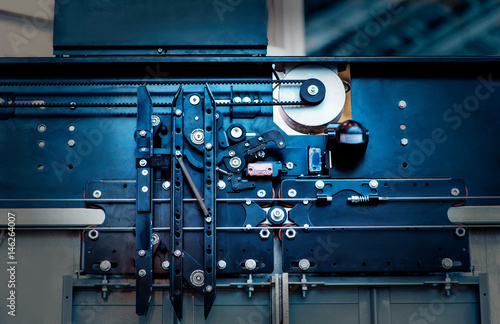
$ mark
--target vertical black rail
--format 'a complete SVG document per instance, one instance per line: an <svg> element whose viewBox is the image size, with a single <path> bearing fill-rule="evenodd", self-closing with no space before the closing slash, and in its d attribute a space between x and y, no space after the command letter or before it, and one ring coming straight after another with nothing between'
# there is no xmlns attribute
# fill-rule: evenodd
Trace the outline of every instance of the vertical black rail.
<svg viewBox="0 0 500 324"><path fill-rule="evenodd" d="M204 316L207 318L216 296L216 260L214 256L216 255L216 174L216 167L215 162L217 143L215 135L217 131L216 122L216 111L215 100L207 84L204 95L204 127L205 139L204 162L204 202L209 214L204 221L204 271L205 275L204 306Z"/></svg>
<svg viewBox="0 0 500 324"><path fill-rule="evenodd" d="M172 142L172 160L171 164L173 167L171 175L171 182L172 186L171 195L171 240L172 238L171 251L170 292L171 300L175 312L179 320L182 319L183 283L183 192L184 188L183 183L183 175L182 170L176 156L182 155L183 149L183 102L184 100L181 88L175 96L181 100L174 100L172 108L172 126L171 130Z"/></svg>
<svg viewBox="0 0 500 324"><path fill-rule="evenodd" d="M153 188L152 183L151 169L152 141L152 127L151 123L152 107L152 103L151 98L145 86L139 86L137 96L138 103L137 120L137 126L135 137L137 144L136 158L137 180L137 196L136 205L137 209L136 218L136 252L135 256L136 294L136 313L139 315L146 315L151 298L152 290L152 247L151 243L152 229L152 192Z"/></svg>

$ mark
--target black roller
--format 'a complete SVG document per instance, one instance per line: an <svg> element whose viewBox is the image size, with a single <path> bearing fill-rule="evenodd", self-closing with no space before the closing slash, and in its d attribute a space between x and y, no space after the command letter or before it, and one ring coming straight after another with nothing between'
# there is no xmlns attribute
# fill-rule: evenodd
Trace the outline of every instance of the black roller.
<svg viewBox="0 0 500 324"><path fill-rule="evenodd" d="M307 80L302 83L300 90L300 96L302 100L307 103L312 105L316 105L320 103L324 100L326 93L326 88L324 84L320 80L312 78Z"/></svg>

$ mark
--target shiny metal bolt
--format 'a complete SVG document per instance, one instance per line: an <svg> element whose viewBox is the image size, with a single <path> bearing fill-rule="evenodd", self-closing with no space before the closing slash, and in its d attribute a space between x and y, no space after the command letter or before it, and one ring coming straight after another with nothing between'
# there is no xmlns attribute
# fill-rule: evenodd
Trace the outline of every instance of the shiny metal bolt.
<svg viewBox="0 0 500 324"><path fill-rule="evenodd" d="M243 132L241 128L239 127L233 127L230 132L231 136L236 139L242 138L241 137L243 134Z"/></svg>
<svg viewBox="0 0 500 324"><path fill-rule="evenodd" d="M40 148L44 148L46 143L44 142L46 141L41 140L43 141L39 141L38 144L38 145Z"/></svg>
<svg viewBox="0 0 500 324"><path fill-rule="evenodd" d="M275 222L278 223L282 221L285 217L285 212L280 208L273 208L270 214L271 219Z"/></svg>
<svg viewBox="0 0 500 324"><path fill-rule="evenodd" d="M168 270L170 266L170 262L167 260L166 260L162 262L162 265L161 265L164 270Z"/></svg>
<svg viewBox="0 0 500 324"><path fill-rule="evenodd" d="M175 250L174 253L175 258L176 257L180 257L182 253L181 252L180 250Z"/></svg>
<svg viewBox="0 0 500 324"><path fill-rule="evenodd" d="M223 180L219 180L217 184L218 189L220 190L224 190L226 188L226 184Z"/></svg>
<svg viewBox="0 0 500 324"><path fill-rule="evenodd" d="M147 133L145 130L141 130L139 133L140 137L146 137Z"/></svg>
<svg viewBox="0 0 500 324"><path fill-rule="evenodd" d="M234 97L233 100L234 103L241 103L242 99L239 97Z"/></svg>
<svg viewBox="0 0 500 324"><path fill-rule="evenodd" d="M259 198L264 198L266 195L266 191L261 189L262 190L258 190L257 195Z"/></svg>
<svg viewBox="0 0 500 324"><path fill-rule="evenodd" d="M299 268L304 271L308 270L310 268L310 264L309 260L305 259L301 259L298 264Z"/></svg>
<svg viewBox="0 0 500 324"><path fill-rule="evenodd" d="M319 181L316 181L315 185L316 189L320 190L324 188L325 184L322 180L317 180Z"/></svg>
<svg viewBox="0 0 500 324"><path fill-rule="evenodd" d="M112 266L110 261L106 260L105 260L101 262L99 267L101 271L105 271L106 272L110 270Z"/></svg>
<svg viewBox="0 0 500 324"><path fill-rule="evenodd" d="M256 261L252 259L249 259L245 261L245 268L250 271L255 270L255 269L257 265Z"/></svg>
<svg viewBox="0 0 500 324"><path fill-rule="evenodd" d="M241 159L238 157L234 157L230 159L230 165L234 168L239 168L241 165Z"/></svg>
<svg viewBox="0 0 500 324"><path fill-rule="evenodd" d="M231 152L230 150L228 154L229 156L230 157L234 157L236 155L235 151L231 150Z"/></svg>
<svg viewBox="0 0 500 324"><path fill-rule="evenodd" d="M305 205L308 205L309 204L309 200L304 200L301 202Z"/></svg>
<svg viewBox="0 0 500 324"><path fill-rule="evenodd" d="M148 192L149 188L147 186L143 186L141 189L143 193L144 191L144 193Z"/></svg>
<svg viewBox="0 0 500 324"><path fill-rule="evenodd" d="M69 140L67 144L68 144L69 147L74 147L76 143L75 140L71 139L72 140Z"/></svg>
<svg viewBox="0 0 500 324"><path fill-rule="evenodd" d="M453 188L451 191L451 195L457 197L455 196L459 196L460 192L458 188Z"/></svg>
<svg viewBox="0 0 500 324"><path fill-rule="evenodd" d="M225 260L219 260L217 264L217 266L220 270L224 270L226 268L227 264Z"/></svg>
<svg viewBox="0 0 500 324"><path fill-rule="evenodd" d="M70 105L70 109L74 109L72 110L76 109L76 103L75 102L71 102Z"/></svg>
<svg viewBox="0 0 500 324"><path fill-rule="evenodd" d="M68 129L70 129L68 130L72 132L75 131L75 126L71 125L70 125Z"/></svg>
<svg viewBox="0 0 500 324"><path fill-rule="evenodd" d="M151 243L153 246L158 244L160 240L160 238L158 234L157 233L153 233L151 239Z"/></svg>
<svg viewBox="0 0 500 324"><path fill-rule="evenodd" d="M139 162L139 165L143 167L147 165L147 161L145 159L141 159Z"/></svg>
<svg viewBox="0 0 500 324"><path fill-rule="evenodd" d="M178 117L180 117L182 115L182 111L180 109L176 109L175 111L175 115Z"/></svg>
<svg viewBox="0 0 500 324"><path fill-rule="evenodd" d="M162 54L164 51L164 49L160 48L158 48L157 52L159 53L157 54Z"/></svg>
<svg viewBox="0 0 500 324"><path fill-rule="evenodd" d="M96 200L97 199L101 198L102 194L100 190L96 190L93 192L93 196Z"/></svg>
<svg viewBox="0 0 500 324"><path fill-rule="evenodd" d="M144 257L146 255L146 251L142 249L138 251L138 255L142 257Z"/></svg>
<svg viewBox="0 0 500 324"><path fill-rule="evenodd" d="M377 180L371 180L369 183L369 187L372 189L377 189L379 184Z"/></svg>
<svg viewBox="0 0 500 324"><path fill-rule="evenodd" d="M245 227L246 230L251 230L252 229L252 225L251 224L247 224Z"/></svg>
<svg viewBox="0 0 500 324"><path fill-rule="evenodd" d="M159 116L157 115L152 115L151 118L152 126L155 127L159 125L161 121Z"/></svg>
<svg viewBox="0 0 500 324"><path fill-rule="evenodd" d="M292 198L296 197L297 193L295 189L291 189L288 191L288 195L291 199Z"/></svg>
<svg viewBox="0 0 500 324"><path fill-rule="evenodd" d="M95 229L93 229L88 232L88 237L92 240L97 240L99 236L99 232Z"/></svg>
<svg viewBox="0 0 500 324"><path fill-rule="evenodd" d="M243 103L251 103L252 101L250 97L245 97L242 99Z"/></svg>
<svg viewBox="0 0 500 324"><path fill-rule="evenodd" d="M211 223L212 222L212 218L210 217L206 217L205 219L206 223Z"/></svg>
<svg viewBox="0 0 500 324"><path fill-rule="evenodd" d="M291 170L294 168L294 164L291 162L287 162L286 165L286 169Z"/></svg>
<svg viewBox="0 0 500 324"><path fill-rule="evenodd" d="M252 204L251 200L246 200L245 203L246 205L250 206Z"/></svg>
<svg viewBox="0 0 500 324"><path fill-rule="evenodd" d="M191 105L195 106L199 104L200 102L200 97L197 95L192 95L189 100Z"/></svg>
<svg viewBox="0 0 500 324"><path fill-rule="evenodd" d="M205 149L208 151L210 151L213 147L211 143L207 143L205 146Z"/></svg>
<svg viewBox="0 0 500 324"><path fill-rule="evenodd" d="M143 176L147 176L149 172L147 171L149 170L142 170L142 172L141 172Z"/></svg>
<svg viewBox="0 0 500 324"><path fill-rule="evenodd" d="M208 291L208 293L212 292L213 288L211 285L207 285L205 289L207 293Z"/></svg>
<svg viewBox="0 0 500 324"><path fill-rule="evenodd" d="M314 96L318 94L319 90L317 86L315 85L310 85L307 90L309 95Z"/></svg>
<svg viewBox="0 0 500 324"><path fill-rule="evenodd" d="M164 181L162 184L162 188L165 190L169 190L171 185L170 181Z"/></svg>
<svg viewBox="0 0 500 324"><path fill-rule="evenodd" d="M406 101L402 100L400 101L399 101L398 106L400 109L404 109L408 106L407 105Z"/></svg>
<svg viewBox="0 0 500 324"><path fill-rule="evenodd" d="M141 268L138 272L138 275L141 277L145 277L147 273L146 270L142 269Z"/></svg>
<svg viewBox="0 0 500 324"><path fill-rule="evenodd" d="M296 235L296 231L293 229L288 229L285 231L285 235L289 240L294 239Z"/></svg>
<svg viewBox="0 0 500 324"><path fill-rule="evenodd" d="M453 260L449 258L445 258L443 259L441 264L444 269L451 269L453 266Z"/></svg>
<svg viewBox="0 0 500 324"><path fill-rule="evenodd" d="M203 286L205 277L204 276L204 272L201 270L196 270L192 272L190 276L190 281L194 286L199 287Z"/></svg>
<svg viewBox="0 0 500 324"><path fill-rule="evenodd" d="M250 147L250 144L249 143L245 143L244 145L246 148Z"/></svg>
<svg viewBox="0 0 500 324"><path fill-rule="evenodd" d="M263 137L259 136L258 139L259 142L262 142L263 141Z"/></svg>
<svg viewBox="0 0 500 324"><path fill-rule="evenodd" d="M410 141L406 138L402 138L404 139L401 139L401 145L403 146L407 146L409 142Z"/></svg>
<svg viewBox="0 0 500 324"><path fill-rule="evenodd" d="M460 238L464 237L466 234L466 230L462 227L457 227L455 231L455 235Z"/></svg>
<svg viewBox="0 0 500 324"><path fill-rule="evenodd" d="M267 229L262 229L259 233L260 238L263 239L268 239L270 236L270 231Z"/></svg>
<svg viewBox="0 0 500 324"><path fill-rule="evenodd" d="M46 131L46 125L42 124L40 124L37 129L38 129L38 132L42 133Z"/></svg>

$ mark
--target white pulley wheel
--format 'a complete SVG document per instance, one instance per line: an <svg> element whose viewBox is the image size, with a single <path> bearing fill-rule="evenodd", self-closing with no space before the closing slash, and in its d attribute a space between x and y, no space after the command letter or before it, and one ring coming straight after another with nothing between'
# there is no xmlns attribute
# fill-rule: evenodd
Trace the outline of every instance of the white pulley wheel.
<svg viewBox="0 0 500 324"><path fill-rule="evenodd" d="M326 125L337 122L341 117L346 98L345 88L343 82L334 71L324 66L318 65L302 65L293 69L285 75L285 80L299 80L318 79L323 83L326 89L325 97L323 101L317 105L313 106L305 105L285 105L281 107L281 115L286 124L295 130L302 133L322 133ZM284 84L280 86L279 97L279 101L302 101L300 95L300 85L294 85Z"/></svg>

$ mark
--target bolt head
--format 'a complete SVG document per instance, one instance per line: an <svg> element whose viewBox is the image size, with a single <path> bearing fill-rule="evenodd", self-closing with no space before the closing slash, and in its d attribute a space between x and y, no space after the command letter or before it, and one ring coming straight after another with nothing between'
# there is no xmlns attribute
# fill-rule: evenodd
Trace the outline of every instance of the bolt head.
<svg viewBox="0 0 500 324"><path fill-rule="evenodd" d="M310 264L309 260L305 259L301 259L298 264L300 269L304 271L308 270L310 268Z"/></svg>
<svg viewBox="0 0 500 324"><path fill-rule="evenodd" d="M162 188L165 190L169 190L171 185L170 181L164 181L162 184Z"/></svg>
<svg viewBox="0 0 500 324"><path fill-rule="evenodd" d="M449 258L444 258L442 261L442 267L445 269L451 269L453 266L453 260Z"/></svg>
<svg viewBox="0 0 500 324"><path fill-rule="evenodd" d="M236 155L235 151L231 151L233 150L229 151L228 155L230 156L228 157L234 157Z"/></svg>
<svg viewBox="0 0 500 324"><path fill-rule="evenodd" d="M238 157L234 157L230 159L230 164L233 168L237 168L241 166L241 159Z"/></svg>
<svg viewBox="0 0 500 324"><path fill-rule="evenodd" d="M226 188L226 184L223 180L219 180L217 186L219 190L224 190Z"/></svg>
<svg viewBox="0 0 500 324"><path fill-rule="evenodd" d="M170 266L170 262L167 260L166 260L162 262L162 265L161 265L164 270L168 270Z"/></svg>
<svg viewBox="0 0 500 324"><path fill-rule="evenodd" d="M409 142L410 141L406 138L402 138L404 139L401 139L401 145L403 146L407 146Z"/></svg>
<svg viewBox="0 0 500 324"><path fill-rule="evenodd" d="M304 224L303 226L305 230L308 230L310 226L308 225L310 224Z"/></svg>
<svg viewBox="0 0 500 324"><path fill-rule="evenodd" d="M250 271L255 270L255 269L257 265L256 261L252 259L247 259L249 260L246 260L245 264L245 268Z"/></svg>
<svg viewBox="0 0 500 324"><path fill-rule="evenodd" d="M288 229L285 231L285 235L289 240L294 239L296 235L296 231L293 229Z"/></svg>
<svg viewBox="0 0 500 324"><path fill-rule="evenodd" d="M157 245L159 243L160 239L159 235L157 233L153 233L151 239L152 246L153 245Z"/></svg>
<svg viewBox="0 0 500 324"><path fill-rule="evenodd" d="M138 275L141 277L145 277L147 273L146 270L142 269L141 268L138 272Z"/></svg>
<svg viewBox="0 0 500 324"><path fill-rule="evenodd" d="M213 288L211 285L207 285L205 289L207 293L208 291L208 293L212 292Z"/></svg>
<svg viewBox="0 0 500 324"><path fill-rule="evenodd" d="M369 186L371 189L375 189L378 188L378 184L379 185L377 180L372 180L369 182Z"/></svg>
<svg viewBox="0 0 500 324"><path fill-rule="evenodd" d="M259 233L260 238L264 239L268 239L270 236L270 231L267 229L262 229Z"/></svg>
<svg viewBox="0 0 500 324"><path fill-rule="evenodd" d="M457 197L455 196L459 196L460 192L461 191L457 188L453 188L451 191L451 195Z"/></svg>
<svg viewBox="0 0 500 324"><path fill-rule="evenodd" d="M175 250L174 253L175 258L176 257L180 257L182 253L180 250Z"/></svg>
<svg viewBox="0 0 500 324"><path fill-rule="evenodd" d="M404 109L408 106L407 105L406 101L402 100L400 101L399 101L398 106L400 109Z"/></svg>
<svg viewBox="0 0 500 324"><path fill-rule="evenodd" d="M205 219L206 223L211 223L212 222L212 218L210 217L206 217Z"/></svg>
<svg viewBox="0 0 500 324"><path fill-rule="evenodd" d="M225 269L227 265L225 260L219 260L217 264L217 265L220 270L224 270Z"/></svg>
<svg viewBox="0 0 500 324"><path fill-rule="evenodd" d="M152 126L155 127L159 125L161 121L159 116L155 115L152 115L151 118Z"/></svg>
<svg viewBox="0 0 500 324"><path fill-rule="evenodd" d="M244 145L246 148L250 147L250 144L249 143L245 143Z"/></svg>
<svg viewBox="0 0 500 324"><path fill-rule="evenodd" d="M191 104L191 105L195 106L199 104L200 102L200 97L197 95L192 95L189 100Z"/></svg>
<svg viewBox="0 0 500 324"><path fill-rule="evenodd" d="M211 143L207 143L205 146L206 150L210 151L213 147Z"/></svg>
<svg viewBox="0 0 500 324"><path fill-rule="evenodd" d="M239 127L233 127L230 132L231 136L236 139L242 138L241 137L243 134L243 132L241 128Z"/></svg>
<svg viewBox="0 0 500 324"><path fill-rule="evenodd" d="M112 265L111 265L110 261L106 260L105 260L100 263L100 269L101 271L105 271L105 272L110 270Z"/></svg>
<svg viewBox="0 0 500 324"><path fill-rule="evenodd" d="M97 190L96 189L93 193L93 197L96 199L97 199L101 198L102 194L101 191Z"/></svg>
<svg viewBox="0 0 500 324"><path fill-rule="evenodd" d="M143 193L144 191L144 193L148 192L149 188L147 186L143 186L141 189Z"/></svg>
<svg viewBox="0 0 500 324"><path fill-rule="evenodd" d="M295 189L291 189L288 191L288 195L291 199L292 198L296 197L297 193Z"/></svg>
<svg viewBox="0 0 500 324"><path fill-rule="evenodd" d="M138 255L142 257L146 255L146 251L141 249L141 250L138 251Z"/></svg>
<svg viewBox="0 0 500 324"><path fill-rule="evenodd" d="M141 130L139 133L140 136L142 137L146 137L147 133L145 130Z"/></svg>
<svg viewBox="0 0 500 324"><path fill-rule="evenodd" d="M261 191L260 189L257 193L257 196L260 198L264 198L266 195L266 191L261 189Z"/></svg>
<svg viewBox="0 0 500 324"><path fill-rule="evenodd" d="M263 137L259 136L258 139L259 142L262 142L263 141Z"/></svg>
<svg viewBox="0 0 500 324"><path fill-rule="evenodd" d="M149 172L147 171L149 170L142 170L142 174L143 176L147 176Z"/></svg>
<svg viewBox="0 0 500 324"><path fill-rule="evenodd" d="M161 48L157 48L159 49L157 50L159 54L161 54L165 51Z"/></svg>
<svg viewBox="0 0 500 324"><path fill-rule="evenodd" d="M278 223L283 221L285 217L285 215L284 211L280 208L274 208L273 210L272 208L271 214L270 216L273 221Z"/></svg>
<svg viewBox="0 0 500 324"><path fill-rule="evenodd" d="M250 224L248 224L245 226L246 230L250 230L252 227L252 225Z"/></svg>
<svg viewBox="0 0 500 324"><path fill-rule="evenodd" d="M319 90L317 86L315 85L310 85L307 90L309 95L314 96L318 94Z"/></svg>
<svg viewBox="0 0 500 324"><path fill-rule="evenodd" d="M38 127L38 131L41 133L45 132L46 130L46 125L42 124L41 123Z"/></svg>
<svg viewBox="0 0 500 324"><path fill-rule="evenodd" d="M308 205L309 204L309 200L304 200L301 202L305 205Z"/></svg>
<svg viewBox="0 0 500 324"><path fill-rule="evenodd" d="M182 115L182 111L180 109L176 109L175 111L175 115L178 117L180 117Z"/></svg>
<svg viewBox="0 0 500 324"><path fill-rule="evenodd" d="M239 97L234 97L233 100L234 103L241 103L242 99Z"/></svg>
<svg viewBox="0 0 500 324"><path fill-rule="evenodd" d="M250 201L252 200L246 200L245 203L246 205L250 206L252 202Z"/></svg>
<svg viewBox="0 0 500 324"><path fill-rule="evenodd" d="M72 139L68 141L68 146L70 147L74 147L76 143L75 140Z"/></svg>
<svg viewBox="0 0 500 324"><path fill-rule="evenodd" d="M70 105L70 109L76 109L76 103L75 102L71 102Z"/></svg>
<svg viewBox="0 0 500 324"><path fill-rule="evenodd" d="M324 188L325 184L322 180L317 180L319 181L316 181L315 185L316 189L320 190Z"/></svg>
<svg viewBox="0 0 500 324"><path fill-rule="evenodd" d="M243 103L251 103L252 101L250 97L245 97L242 99Z"/></svg>
<svg viewBox="0 0 500 324"><path fill-rule="evenodd" d="M139 162L139 165L143 167L147 165L147 161L145 159L141 159Z"/></svg>
<svg viewBox="0 0 500 324"><path fill-rule="evenodd" d="M287 162L286 165L286 169L291 170L294 168L294 164L291 162Z"/></svg>

